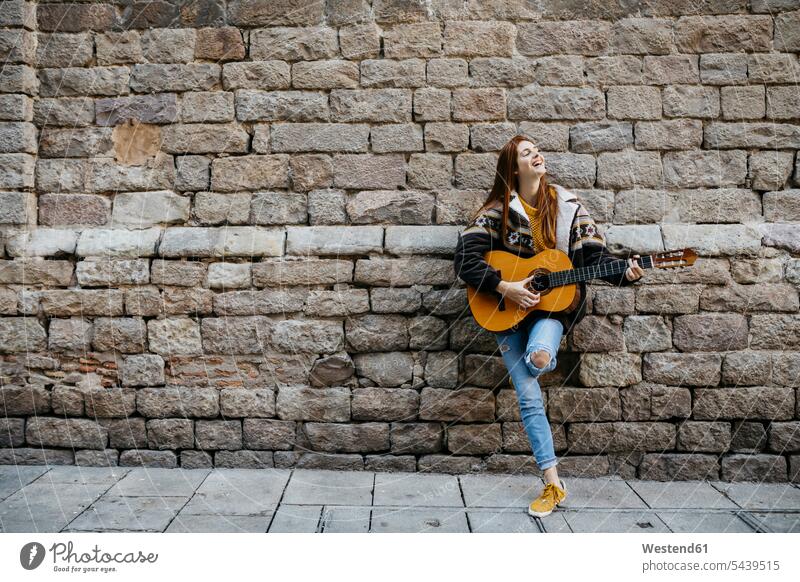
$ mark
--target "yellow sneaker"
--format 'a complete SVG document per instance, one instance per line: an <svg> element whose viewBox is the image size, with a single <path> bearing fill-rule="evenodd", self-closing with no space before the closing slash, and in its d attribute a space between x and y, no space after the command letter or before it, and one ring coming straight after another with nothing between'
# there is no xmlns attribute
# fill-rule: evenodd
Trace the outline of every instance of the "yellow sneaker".
<svg viewBox="0 0 800 582"><path fill-rule="evenodd" d="M528 510L529 515L536 517L543 517L549 515L554 509L558 505L566 498L567 494L566 488L562 479L559 479L560 486L548 482L538 497L530 503Z"/></svg>

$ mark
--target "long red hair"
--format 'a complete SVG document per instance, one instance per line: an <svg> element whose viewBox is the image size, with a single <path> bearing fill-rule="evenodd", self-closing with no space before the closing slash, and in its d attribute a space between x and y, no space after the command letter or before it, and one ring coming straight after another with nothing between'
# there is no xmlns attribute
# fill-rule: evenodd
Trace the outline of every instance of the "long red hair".
<svg viewBox="0 0 800 582"><path fill-rule="evenodd" d="M517 160L517 153L518 144L523 141L533 141L526 136L518 134L509 140L500 151L497 163L494 184L488 197L482 206L475 214L473 218L498 201L502 203L503 212L502 229L502 240L506 241L510 194L512 189L519 193L519 180L514 171L519 171ZM534 205L541 214L542 235L548 248L555 248L556 225L558 210L557 192L547 181L546 175L541 175L539 185L535 198Z"/></svg>

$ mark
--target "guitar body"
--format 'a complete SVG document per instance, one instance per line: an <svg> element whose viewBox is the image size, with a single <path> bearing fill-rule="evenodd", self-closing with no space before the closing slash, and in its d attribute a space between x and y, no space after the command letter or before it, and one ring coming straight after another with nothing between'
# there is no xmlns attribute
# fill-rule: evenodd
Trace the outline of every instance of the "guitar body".
<svg viewBox="0 0 800 582"><path fill-rule="evenodd" d="M507 299L503 299L498 293L479 292L470 286L467 287L468 300L473 316L481 327L490 331L497 332L508 330L536 310L552 312L570 311L579 305L580 295L577 283L553 288L548 288L540 291L540 302L532 308L524 308ZM501 279L512 282L525 279L537 273L543 274L572 269L573 265L568 256L563 251L556 249L547 249L529 258L523 258L505 251L488 251L485 255L486 263L499 270Z"/></svg>
<svg viewBox="0 0 800 582"><path fill-rule="evenodd" d="M547 249L529 258L522 258L515 254L500 250L486 252L484 256L486 263L499 271L500 277L503 281L514 282L533 277L526 285L529 290L540 295L540 301L534 307L524 308L494 292L479 292L471 286L467 286L468 301L473 315L478 324L485 329L494 332L506 331L524 319L533 311L570 312L579 307L581 298L579 283L594 279L624 274L628 267L628 262L624 260L606 262L602 264L574 269L569 256L559 249ZM639 259L638 264L643 269L667 269L694 265L697 255L692 248L666 251L644 256Z"/></svg>

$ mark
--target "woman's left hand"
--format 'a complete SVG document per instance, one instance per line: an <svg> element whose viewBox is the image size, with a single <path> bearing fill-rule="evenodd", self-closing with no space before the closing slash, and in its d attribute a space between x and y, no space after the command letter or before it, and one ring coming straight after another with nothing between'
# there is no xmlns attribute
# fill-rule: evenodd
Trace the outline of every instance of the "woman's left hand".
<svg viewBox="0 0 800 582"><path fill-rule="evenodd" d="M639 264L636 260L641 256L638 254L634 254L633 257L627 260L629 265L625 273L625 276L628 281L633 281L637 280L643 276L644 270Z"/></svg>

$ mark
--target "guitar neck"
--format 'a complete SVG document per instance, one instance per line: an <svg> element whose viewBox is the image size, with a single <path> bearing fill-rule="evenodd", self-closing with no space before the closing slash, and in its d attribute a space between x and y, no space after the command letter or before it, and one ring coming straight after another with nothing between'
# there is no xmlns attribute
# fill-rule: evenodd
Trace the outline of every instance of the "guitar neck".
<svg viewBox="0 0 800 582"><path fill-rule="evenodd" d="M554 287L583 282L608 276L624 273L628 267L627 260L621 259L620 260L603 264L594 265L561 271L553 272L549 274L549 287ZM640 256L637 261L643 269L654 268L654 263L652 255Z"/></svg>

